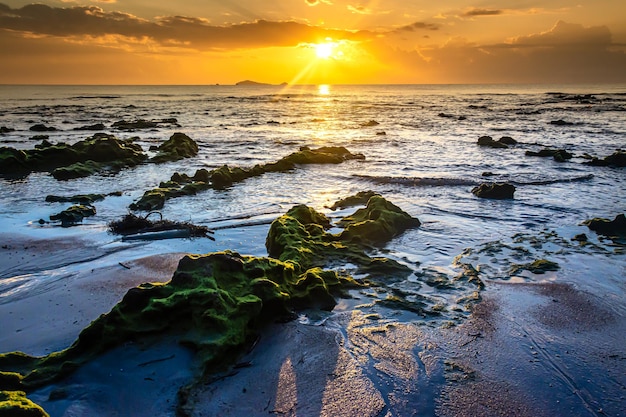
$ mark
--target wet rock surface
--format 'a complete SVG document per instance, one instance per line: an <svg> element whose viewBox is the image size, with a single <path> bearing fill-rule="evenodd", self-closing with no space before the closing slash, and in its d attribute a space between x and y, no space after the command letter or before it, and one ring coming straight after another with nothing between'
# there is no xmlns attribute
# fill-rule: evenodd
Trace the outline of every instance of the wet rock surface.
<svg viewBox="0 0 626 417"><path fill-rule="evenodd" d="M473 194L480 198L495 199L514 199L514 193L516 189L514 185L507 183L483 183L478 186L473 188L472 191Z"/></svg>

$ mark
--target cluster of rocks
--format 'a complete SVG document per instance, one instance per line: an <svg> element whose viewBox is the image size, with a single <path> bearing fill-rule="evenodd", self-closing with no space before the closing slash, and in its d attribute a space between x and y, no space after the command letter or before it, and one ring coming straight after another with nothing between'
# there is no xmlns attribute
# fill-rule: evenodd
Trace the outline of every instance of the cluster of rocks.
<svg viewBox="0 0 626 417"><path fill-rule="evenodd" d="M518 142L514 139L512 137L506 136L501 137L498 141L494 140L491 136L480 136L477 142L479 146L495 148L507 148L511 145L516 145Z"/></svg>
<svg viewBox="0 0 626 417"><path fill-rule="evenodd" d="M157 152L153 158L149 158L140 145L133 142L138 138L119 139L110 134L102 133L97 133L91 137L71 145L63 143L53 144L44 139L42 143L29 150L20 150L8 147L0 147L0 175L25 176L32 172L42 172L49 171L55 179L64 180L83 177L106 170L114 172L126 167L131 167L146 161L156 163L179 160L197 155L198 149L197 143L182 133L176 133L160 146L153 149Z"/></svg>
<svg viewBox="0 0 626 417"><path fill-rule="evenodd" d="M223 189L231 186L236 183L271 172L285 172L293 169L300 164L337 164L349 160L360 160L366 158L361 154L353 154L344 147L323 147L312 149L303 146L299 151L293 153L276 162L256 165L251 168L230 167L226 165L212 170L198 169L192 177L186 174L174 173L169 181L160 183L159 187L146 191L142 197L130 206L131 210L149 211L161 209L168 199L187 195L194 195L199 192L210 189Z"/></svg>

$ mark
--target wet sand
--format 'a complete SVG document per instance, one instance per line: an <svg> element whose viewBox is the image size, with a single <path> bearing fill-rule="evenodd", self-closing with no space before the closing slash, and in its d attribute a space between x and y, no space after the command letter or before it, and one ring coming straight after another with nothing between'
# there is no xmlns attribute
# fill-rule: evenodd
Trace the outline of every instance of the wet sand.
<svg viewBox="0 0 626 417"><path fill-rule="evenodd" d="M461 325L445 327L399 322L354 311L338 312L317 326L295 322L273 324L263 330L255 347L228 372L197 381L187 392L178 411L190 416L415 416L623 416L626 409L626 312L605 300L568 284L507 284L488 282L480 303L474 306L471 316ZM88 262L68 273L0 299L0 345L3 351L20 350L33 354L44 354L67 347L90 321L110 310L129 288L146 281L168 281L183 254L165 254L91 269ZM197 375L192 354L169 338L157 341L132 343L120 347L85 365L69 378L29 395L54 416L109 415L165 416L176 415L178 388L192 382ZM6 269L34 268L39 260L43 265L57 265L57 259L77 242L36 241L14 236L0 254L0 264ZM78 258L98 257L97 248L86 249Z"/></svg>

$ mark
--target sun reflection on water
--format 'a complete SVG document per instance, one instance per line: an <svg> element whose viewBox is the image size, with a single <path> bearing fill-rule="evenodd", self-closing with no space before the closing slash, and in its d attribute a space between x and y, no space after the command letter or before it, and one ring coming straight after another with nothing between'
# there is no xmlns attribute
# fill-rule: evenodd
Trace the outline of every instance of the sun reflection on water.
<svg viewBox="0 0 626 417"><path fill-rule="evenodd" d="M330 95L330 85L326 84L322 84L318 86L318 94L321 95Z"/></svg>

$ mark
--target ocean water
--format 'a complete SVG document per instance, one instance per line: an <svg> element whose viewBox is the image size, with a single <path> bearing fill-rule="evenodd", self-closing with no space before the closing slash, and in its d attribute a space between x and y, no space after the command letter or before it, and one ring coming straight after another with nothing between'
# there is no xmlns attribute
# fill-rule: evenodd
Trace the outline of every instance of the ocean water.
<svg viewBox="0 0 626 417"><path fill-rule="evenodd" d="M623 244L599 237L580 223L595 216L612 219L626 210L626 171L622 168L584 166L585 155L605 157L626 146L626 86L308 86L296 87L258 86L0 86L0 125L16 130L0 135L0 145L28 149L39 143L29 126L40 123L59 129L46 134L51 142L76 142L94 133L74 129L99 122L119 138L135 137L144 150L169 138L175 132L184 132L200 145L198 157L161 165L146 164L113 174L59 182L46 173L34 173L23 179L0 178L0 230L43 238L75 235L103 248L117 248L114 255L90 261L89 267L156 253L184 251L202 253L228 249L251 255L265 255L265 238L270 222L296 204L306 204L336 219L354 211L354 207L335 212L328 209L335 201L364 190L374 190L420 220L423 226L400 235L378 251L411 267L415 273L390 287L428 299L432 305L442 304L452 312L444 318L454 320L466 315L461 300L475 289L466 286L443 291L432 284L434 279L454 280L465 263L477 268L483 281L533 282L546 281L567 282L605 298L612 308L624 313L626 262ZM176 172L192 174L199 168L211 169L223 165L246 167L278 160L304 146L342 146L366 158L337 165L307 165L286 173L272 173L244 181L224 190L211 190L192 196L167 200L162 217L205 225L215 230L215 239L177 239L143 243L126 243L107 232L107 223L127 214L129 204ZM71 228L37 222L71 205L45 202L45 196L118 192L124 194L95 204L98 214ZM517 187L514 200L480 200L470 192L475 185L492 181L510 181ZM55 271L40 271L3 287L2 280L14 278L14 272L0 267L0 297L28 290L33 280L45 281ZM152 130L118 131L110 126L118 120L158 120L176 118ZM561 269L541 275L511 269L516 264L523 264L544 258L558 263ZM545 146L569 151L575 156L563 164L547 158L524 156L527 150L538 151ZM476 142L481 135L512 137L520 143L507 149L480 148ZM581 232L590 236L586 246L570 239ZM355 303L341 302L337 309L352 309ZM558 119L569 123L561 126L549 123Z"/></svg>

